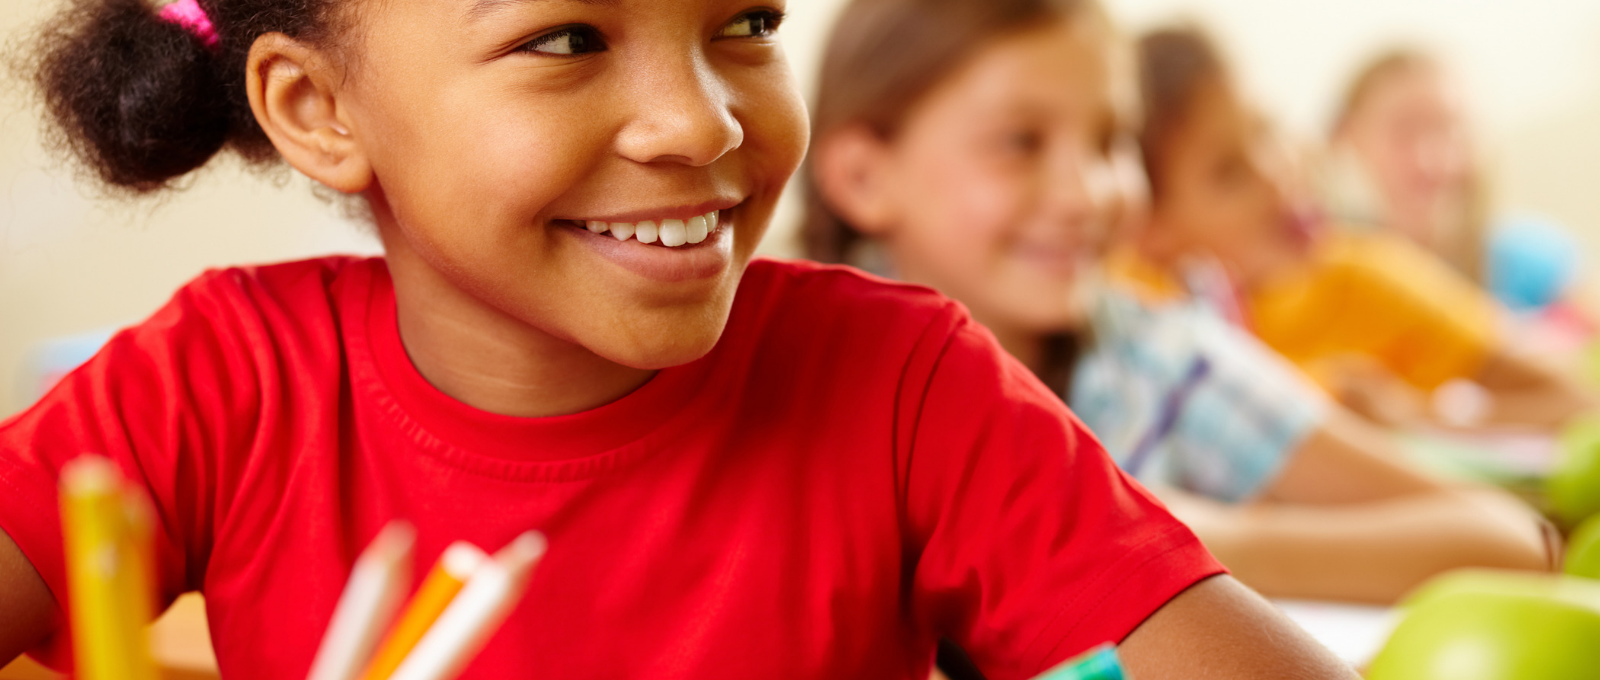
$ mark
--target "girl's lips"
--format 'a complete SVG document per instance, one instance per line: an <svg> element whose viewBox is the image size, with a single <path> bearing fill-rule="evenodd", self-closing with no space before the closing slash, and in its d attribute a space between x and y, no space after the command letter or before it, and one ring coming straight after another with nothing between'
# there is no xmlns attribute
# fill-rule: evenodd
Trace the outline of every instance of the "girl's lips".
<svg viewBox="0 0 1600 680"><path fill-rule="evenodd" d="M1288 235L1292 243L1299 248L1308 249L1318 240L1325 228L1327 220L1320 210L1309 207L1294 210L1284 218L1284 230Z"/></svg>
<svg viewBox="0 0 1600 680"><path fill-rule="evenodd" d="M726 270L731 263L734 225L732 211L725 211L721 215L719 228L700 243L669 247L658 244L645 244L633 239L622 241L607 233L593 233L581 225L569 224L558 228L603 258L644 278L666 283L712 278Z"/></svg>

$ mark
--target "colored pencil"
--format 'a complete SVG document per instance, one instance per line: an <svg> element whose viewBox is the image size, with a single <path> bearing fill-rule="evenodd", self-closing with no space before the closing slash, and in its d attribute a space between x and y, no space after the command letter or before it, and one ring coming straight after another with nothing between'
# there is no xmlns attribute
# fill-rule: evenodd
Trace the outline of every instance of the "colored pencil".
<svg viewBox="0 0 1600 680"><path fill-rule="evenodd" d="M458 541L448 546L417 592L409 602L362 675L362 680L388 680L403 661L460 591L471 576L488 558L482 550L469 542Z"/></svg>
<svg viewBox="0 0 1600 680"><path fill-rule="evenodd" d="M1034 680L1128 680L1113 645L1106 643L1093 648L1083 654L1063 662L1035 678Z"/></svg>
<svg viewBox="0 0 1600 680"><path fill-rule="evenodd" d="M336 606L306 680L355 680L399 607L411 582L411 564L416 532L408 523L396 521L387 525L358 557L346 586Z"/></svg>
<svg viewBox="0 0 1600 680"><path fill-rule="evenodd" d="M453 680L486 643L518 602L525 591L533 568L545 552L546 544L542 534L532 530L523 534L481 565L393 674L392 680Z"/></svg>
<svg viewBox="0 0 1600 680"><path fill-rule="evenodd" d="M82 680L154 680L158 676L150 654L147 627L152 617L154 589L151 549L151 513L142 495L126 485L114 462L101 456L85 455L72 460L62 468L60 502L68 575L70 628L73 641L76 676Z"/></svg>

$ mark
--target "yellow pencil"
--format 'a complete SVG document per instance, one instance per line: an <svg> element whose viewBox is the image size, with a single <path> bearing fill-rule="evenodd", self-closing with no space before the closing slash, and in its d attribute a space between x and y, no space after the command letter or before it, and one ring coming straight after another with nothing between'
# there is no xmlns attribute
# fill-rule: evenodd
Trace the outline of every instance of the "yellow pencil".
<svg viewBox="0 0 1600 680"><path fill-rule="evenodd" d="M471 575L488 557L479 547L464 541L457 541L446 549L417 592L412 598L380 647L362 676L362 680L387 680L464 586Z"/></svg>
<svg viewBox="0 0 1600 680"><path fill-rule="evenodd" d="M147 629L152 614L151 513L143 497L125 485L114 463L100 456L80 456L63 467L61 475L61 509L68 574L70 627L74 646L76 677L82 680L156 680L155 666L150 656Z"/></svg>

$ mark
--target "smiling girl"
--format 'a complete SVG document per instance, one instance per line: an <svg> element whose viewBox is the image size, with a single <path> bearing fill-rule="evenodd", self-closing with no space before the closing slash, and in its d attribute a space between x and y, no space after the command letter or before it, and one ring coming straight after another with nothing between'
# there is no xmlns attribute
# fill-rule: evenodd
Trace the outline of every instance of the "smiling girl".
<svg viewBox="0 0 1600 680"><path fill-rule="evenodd" d="M111 185L142 193L165 189L225 148L264 164L277 160L370 206L385 258L334 258L206 272L146 322L124 331L30 410L0 425L0 662L27 650L59 660L64 572L54 490L61 465L82 451L108 454L152 499L157 510L159 597L203 591L221 672L232 679L303 677L355 554L391 518L414 522L421 565L459 538L492 547L531 527L546 532L551 546L522 604L466 672L472 678L927 678L936 639L959 642L993 679L1024 679L1097 643L1116 640L1139 678L1333 677L1342 671L1222 571L1191 533L1120 472L1063 406L955 304L925 289L882 282L842 268L750 260L780 191L807 147L805 114L774 34L784 8L738 0L189 0L155 10L138 0L78 0L42 35L38 80L65 144Z"/></svg>

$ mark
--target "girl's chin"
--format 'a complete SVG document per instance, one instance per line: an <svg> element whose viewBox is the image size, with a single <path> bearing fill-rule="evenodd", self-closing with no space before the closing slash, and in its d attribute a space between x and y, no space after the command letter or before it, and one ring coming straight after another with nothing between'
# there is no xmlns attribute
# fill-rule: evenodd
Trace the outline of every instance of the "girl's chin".
<svg viewBox="0 0 1600 680"><path fill-rule="evenodd" d="M612 347L602 347L588 346L590 350L614 363L640 370L661 370L689 364L702 358L714 348L721 334L726 318L724 314L724 324L719 324L714 328L703 328L699 332L679 326L677 330L687 330L681 341L668 345L635 345Z"/></svg>

